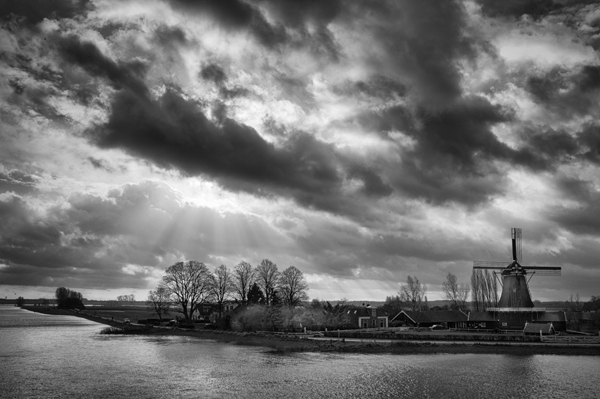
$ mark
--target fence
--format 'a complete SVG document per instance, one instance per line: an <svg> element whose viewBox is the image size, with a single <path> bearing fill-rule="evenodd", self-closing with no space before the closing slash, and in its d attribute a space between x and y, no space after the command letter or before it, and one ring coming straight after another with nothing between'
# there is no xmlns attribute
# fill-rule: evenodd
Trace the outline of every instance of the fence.
<svg viewBox="0 0 600 399"><path fill-rule="evenodd" d="M568 343L581 344L600 344L600 336L565 336L554 335L550 336L541 336L541 342L561 343L565 343L570 344Z"/></svg>

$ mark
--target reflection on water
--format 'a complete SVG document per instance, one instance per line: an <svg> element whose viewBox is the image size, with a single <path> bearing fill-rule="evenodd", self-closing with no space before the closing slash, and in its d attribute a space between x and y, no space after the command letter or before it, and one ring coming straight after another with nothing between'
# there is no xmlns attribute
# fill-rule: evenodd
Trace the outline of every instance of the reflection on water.
<svg viewBox="0 0 600 399"><path fill-rule="evenodd" d="M261 348L240 346L185 337L106 336L97 334L105 326L70 316L46 316L11 307L0 307L0 397L88 397L92 398L131 397L161 398L174 397L209 397L372 398L457 397L464 398L494 397L501 398L595 397L597 393L597 374L600 370L600 358L594 357L537 355L532 356L490 355L376 355L308 353L288 354L272 354Z"/></svg>

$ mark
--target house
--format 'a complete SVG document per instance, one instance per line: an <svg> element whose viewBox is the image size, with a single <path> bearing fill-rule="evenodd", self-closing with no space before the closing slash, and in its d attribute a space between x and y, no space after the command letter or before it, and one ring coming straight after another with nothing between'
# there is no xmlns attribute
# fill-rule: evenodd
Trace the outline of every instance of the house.
<svg viewBox="0 0 600 399"><path fill-rule="evenodd" d="M197 320L209 322L214 322L218 317L218 305L213 303L204 302L197 305L192 314L192 319ZM225 301L222 306L222 316L228 314L238 306L239 306L239 303L234 301Z"/></svg>
<svg viewBox="0 0 600 399"><path fill-rule="evenodd" d="M555 330L553 325L550 321L550 323L526 323L523 332L526 335L535 335L539 334L546 335L551 335L555 334Z"/></svg>
<svg viewBox="0 0 600 399"><path fill-rule="evenodd" d="M448 328L455 329L484 329L491 330L495 329L506 330L522 331L527 323L553 323L553 328L557 331L562 331L566 330L566 318L564 312L548 312L541 310L532 310L528 309L527 311L513 312L502 312L488 311L484 312L452 310L446 311L423 311L423 312L404 310L397 314L390 322L409 326L430 327L434 325L442 325Z"/></svg>
<svg viewBox="0 0 600 399"><path fill-rule="evenodd" d="M468 317L467 314L457 310L431 311L418 311L402 310L390 321L395 322L399 322L404 325L418 327L430 327L434 325L442 325L448 328L467 328Z"/></svg>
<svg viewBox="0 0 600 399"><path fill-rule="evenodd" d="M498 320L498 328L503 330L522 331L527 323L552 323L556 331L565 331L567 322L565 313L558 311L545 311L544 309L536 308L524 308L511 311L488 311L488 313Z"/></svg>
<svg viewBox="0 0 600 399"><path fill-rule="evenodd" d="M351 307L347 312L348 318L350 324L359 328L388 328L388 316L378 313L377 307L366 305L367 306Z"/></svg>

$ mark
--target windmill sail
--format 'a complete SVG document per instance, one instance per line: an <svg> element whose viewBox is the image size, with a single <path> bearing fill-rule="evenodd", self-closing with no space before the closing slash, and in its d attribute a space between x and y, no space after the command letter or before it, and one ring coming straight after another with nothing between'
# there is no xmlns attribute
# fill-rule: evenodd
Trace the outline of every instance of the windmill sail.
<svg viewBox="0 0 600 399"><path fill-rule="evenodd" d="M557 276L561 274L561 267L553 266L524 266L520 264L522 261L522 230L519 228L511 228L511 249L512 261L497 262L477 260L473 262L473 269L478 269L499 270L502 277L502 292L501 297L498 303L498 307L507 309L524 308L532 308L534 307L525 275L530 274L530 275L551 276Z"/></svg>

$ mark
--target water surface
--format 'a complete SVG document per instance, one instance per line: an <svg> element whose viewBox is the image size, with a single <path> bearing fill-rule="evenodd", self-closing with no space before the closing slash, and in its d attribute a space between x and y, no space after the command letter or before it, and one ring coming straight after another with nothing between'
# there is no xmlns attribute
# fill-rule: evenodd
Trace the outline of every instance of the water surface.
<svg viewBox="0 0 600 399"><path fill-rule="evenodd" d="M600 358L590 356L462 354L413 355L307 353L275 354L265 348L234 345L186 337L120 336L98 334L104 325L72 316L43 315L8 306L0 306L0 397L21 398L85 397L90 398L142 397L147 398L229 398L483 398L595 398L599 393Z"/></svg>

